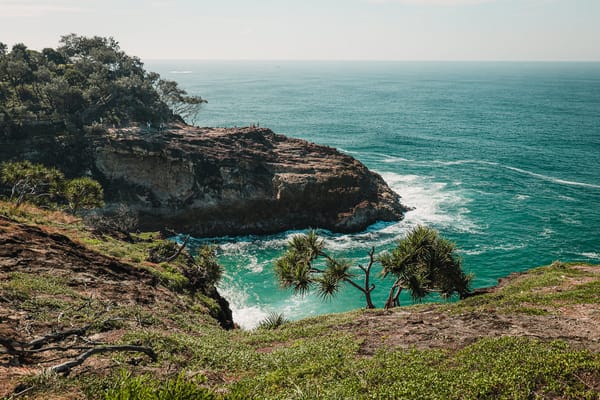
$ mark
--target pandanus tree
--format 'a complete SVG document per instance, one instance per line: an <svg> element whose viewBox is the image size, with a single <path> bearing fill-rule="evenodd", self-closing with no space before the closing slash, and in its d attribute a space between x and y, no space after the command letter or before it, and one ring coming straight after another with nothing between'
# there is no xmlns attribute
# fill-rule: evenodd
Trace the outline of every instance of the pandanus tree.
<svg viewBox="0 0 600 400"><path fill-rule="evenodd" d="M324 251L324 243L313 230L307 234L295 236L290 240L286 253L275 262L275 272L283 288L292 288L296 293L305 294L312 289L316 289L319 295L325 298L329 298L338 292L342 284L349 284L361 292L365 297L367 308L375 308L371 298L371 293L376 286L370 283L370 271L375 261L373 248L369 253L369 262L366 266L358 265L359 269L364 272L364 281L362 286L354 281L355 275L351 270L351 264L348 260L336 259ZM317 259L324 259L324 265L316 265Z"/></svg>
<svg viewBox="0 0 600 400"><path fill-rule="evenodd" d="M399 298L404 289L408 290L415 301L419 301L432 292L437 292L443 297L448 297L457 292L462 297L468 293L471 276L464 273L454 243L442 238L436 230L418 225L408 233L391 252L385 252L376 258L372 247L368 253L369 262L364 266L360 264L354 270L349 260L337 259L326 252L323 240L313 231L307 234L294 236L290 241L286 253L275 262L275 272L283 288L292 288L296 293L305 294L314 289L325 299L335 295L343 284L347 284L358 290L365 296L366 308L375 308L372 299L372 293L376 286L371 281L371 272L374 265L380 263L382 267L380 275L384 278L394 278L384 308L392 308L400 305ZM358 270L363 274L362 285L355 281Z"/></svg>
<svg viewBox="0 0 600 400"><path fill-rule="evenodd" d="M456 254L456 248L455 244L446 239L442 238L436 230L422 226L417 226L409 232L405 238L399 241L397 247L392 250L379 256L379 261L383 268L381 274L385 277L392 276L394 280L385 304L385 308L400 306L399 297L403 290L407 289L414 300L419 301L432 292L437 292L446 299L456 292L462 297L468 293L471 277L464 272L461 265L461 260Z"/></svg>

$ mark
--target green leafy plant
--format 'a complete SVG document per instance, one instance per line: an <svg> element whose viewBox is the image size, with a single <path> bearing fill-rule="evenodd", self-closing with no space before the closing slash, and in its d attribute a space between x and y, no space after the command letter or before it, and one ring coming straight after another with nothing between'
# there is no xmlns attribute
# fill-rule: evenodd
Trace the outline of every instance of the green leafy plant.
<svg viewBox="0 0 600 400"><path fill-rule="evenodd" d="M8 186L10 191L10 200L14 202L16 207L19 207L24 201L28 201L38 205L44 205L49 203L56 198L59 193L60 186L64 180L64 176L58 169L45 166L41 164L34 164L27 160L18 162L5 162L0 165L0 181Z"/></svg>
<svg viewBox="0 0 600 400"><path fill-rule="evenodd" d="M342 284L348 284L358 290L365 296L366 308L375 308L370 295L376 286L369 280L373 265L378 262L382 264L382 277L394 276L394 281L384 308L399 306L399 297L403 289L409 290L414 300L420 300L432 292L439 292L444 298L456 293L464 297L469 291L471 276L464 273L454 243L442 238L435 229L419 226L408 232L391 253L383 253L376 259L373 248L368 253L369 261L366 266L360 265L356 266L363 274L362 285L354 281L356 274L351 270L352 264L346 260L337 259L326 252L323 240L313 231L307 234L296 236L290 240L286 253L274 263L275 272L282 286L304 295L314 288L322 297L327 298L336 294ZM324 264L317 264L319 259L324 259Z"/></svg>
<svg viewBox="0 0 600 400"><path fill-rule="evenodd" d="M469 291L469 287L472 277L463 272L460 259L456 253L456 248L455 244L441 237L436 230L422 226L418 226L408 232L405 238L399 241L397 247L390 253L380 255L379 260L383 267L382 276L393 276L395 279L384 308L399 306L399 297L403 289L409 290L413 300L420 300L433 291L437 291L444 297L449 297L455 292L462 296L466 295Z"/></svg>
<svg viewBox="0 0 600 400"><path fill-rule="evenodd" d="M162 381L150 377L146 375L135 376L126 370L122 370L113 386L106 390L104 397L105 400L211 400L219 398L208 389L200 386L203 382L202 376L196 376L187 380L183 372L172 378Z"/></svg>
<svg viewBox="0 0 600 400"><path fill-rule="evenodd" d="M98 208L104 206L103 197L103 187L95 180L88 177L82 177L67 181L64 186L63 193L70 209L74 213L81 209L85 209Z"/></svg>
<svg viewBox="0 0 600 400"><path fill-rule="evenodd" d="M276 329L288 323L289 321L283 313L271 312L266 318L259 322L257 329Z"/></svg>

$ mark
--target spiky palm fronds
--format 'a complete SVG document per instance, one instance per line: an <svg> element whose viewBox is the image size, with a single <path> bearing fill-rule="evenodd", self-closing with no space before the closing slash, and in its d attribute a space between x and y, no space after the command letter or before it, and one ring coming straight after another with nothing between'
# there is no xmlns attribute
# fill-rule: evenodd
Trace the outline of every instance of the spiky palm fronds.
<svg viewBox="0 0 600 400"><path fill-rule="evenodd" d="M259 322L257 329L269 329L271 330L276 329L290 322L283 313L271 312L266 318Z"/></svg>
<svg viewBox="0 0 600 400"><path fill-rule="evenodd" d="M413 299L419 301L432 291L438 291L444 297L449 297L455 292L461 295L468 293L471 278L462 270L460 257L455 253L456 249L455 244L441 237L436 230L422 226L418 226L408 232L405 238L399 241L398 245L392 252L381 255L379 259L383 267L382 276L393 275L399 285L409 290Z"/></svg>

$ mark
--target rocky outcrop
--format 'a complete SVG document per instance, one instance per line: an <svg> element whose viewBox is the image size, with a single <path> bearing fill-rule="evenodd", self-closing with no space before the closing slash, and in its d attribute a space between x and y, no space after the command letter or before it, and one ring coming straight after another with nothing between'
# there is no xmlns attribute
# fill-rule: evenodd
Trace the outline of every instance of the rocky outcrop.
<svg viewBox="0 0 600 400"><path fill-rule="evenodd" d="M60 168L69 177L91 175L103 184L108 206L125 203L138 212L141 229L159 230L166 228L199 236L238 235L273 233L291 229L323 228L338 232L360 231L376 221L395 221L401 219L405 210L399 200L399 196L390 189L379 175L370 171L359 161L332 148L282 136L263 128L196 128L181 124L174 124L160 130L135 127L112 129L89 129L76 135L50 129L9 137L0 135L0 161L27 159Z"/></svg>
<svg viewBox="0 0 600 400"><path fill-rule="evenodd" d="M141 229L161 229L166 227L199 236L261 234L308 227L323 228L338 232L360 231L376 221L394 221L402 218L404 209L399 201L399 196L390 189L379 175L370 171L359 161L332 148L282 136L264 128L194 128L184 125L173 125L159 132L140 128L113 129L95 139L92 154L94 175L104 184L108 202L125 202L139 212Z"/></svg>

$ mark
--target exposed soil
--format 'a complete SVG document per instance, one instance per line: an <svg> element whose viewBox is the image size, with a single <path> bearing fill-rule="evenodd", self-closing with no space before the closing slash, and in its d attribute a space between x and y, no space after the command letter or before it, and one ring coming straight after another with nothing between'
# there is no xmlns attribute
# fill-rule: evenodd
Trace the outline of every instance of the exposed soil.
<svg viewBox="0 0 600 400"><path fill-rule="evenodd" d="M0 338L25 343L49 334L89 325L91 321L105 321L114 309L137 310L152 316L156 310L171 310L178 307L185 309L187 305L181 297L156 283L156 279L149 272L93 251L61 234L33 226L18 223L0 216L0 282L7 282L13 273L30 274L53 278L68 285L69 293L59 294L35 294L35 301L62 301L71 310L77 310L82 320L68 319L59 311L49 312L45 316L33 315L38 311L23 299L7 291L0 292ZM13 392L20 378L40 372L42 368L52 366L77 356L82 350L58 350L32 354L20 359L6 353L4 347L0 345L0 397ZM51 345L66 347L87 345L83 339L110 344L119 341L126 330L118 327L142 327L145 321L132 318L120 320L91 335L72 335ZM106 366L107 357L99 355L88 359L80 369L100 369ZM167 329L176 329L172 320L165 319L158 322ZM144 357L143 355L131 353L132 359Z"/></svg>
<svg viewBox="0 0 600 400"><path fill-rule="evenodd" d="M435 304L416 311L396 310L365 313L351 323L341 326L340 329L350 332L363 340L361 351L364 355L371 355L380 347L391 347L429 349L434 348L459 349L485 337L516 336L537 338L544 340L563 340L578 348L585 348L595 352L600 351L600 301L593 304L570 305L552 310L551 315L532 315L513 313L509 314L488 310L484 312L472 312L455 315L441 311ZM563 286L554 288L554 290L566 290L589 280L567 279ZM600 277L600 267L578 266L576 268L593 273ZM499 286L488 291L499 290L508 283L510 279L503 279ZM522 274L513 274L513 280Z"/></svg>

